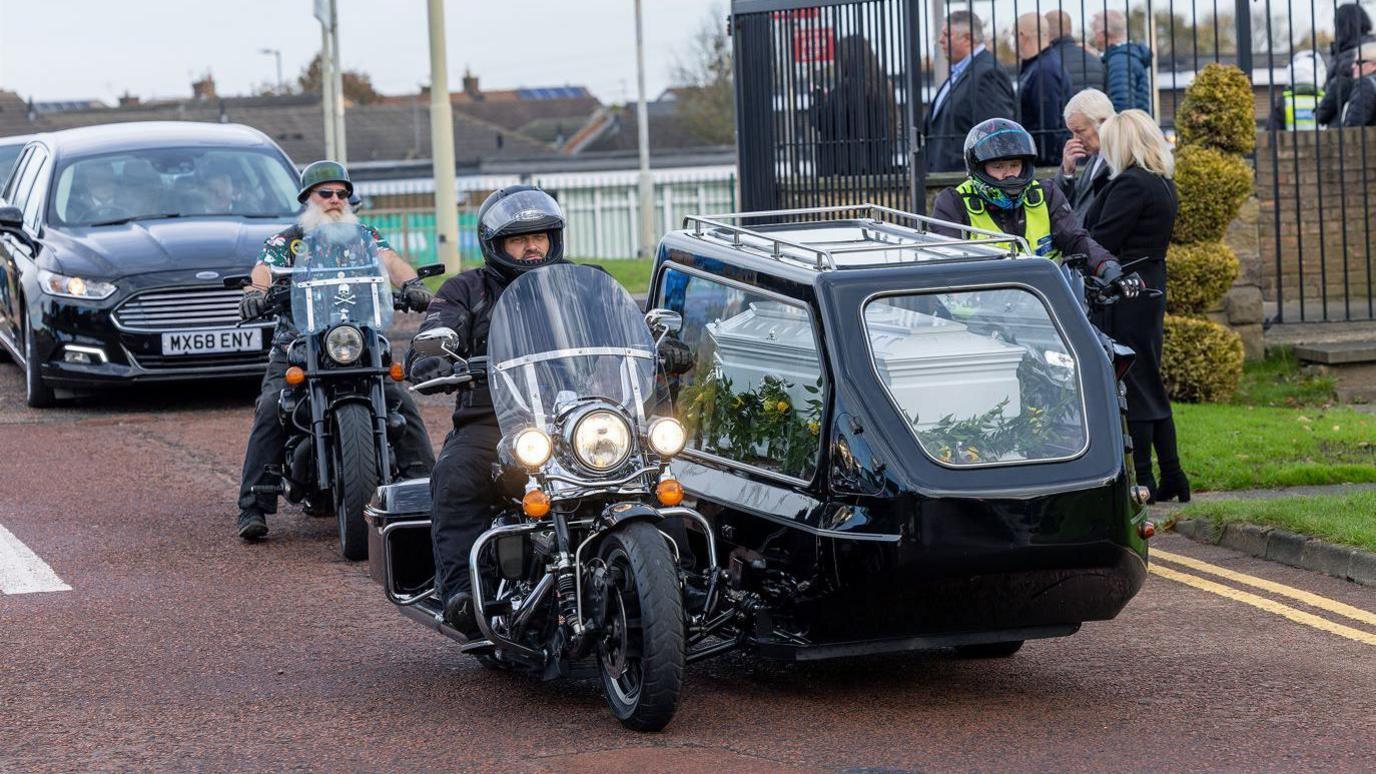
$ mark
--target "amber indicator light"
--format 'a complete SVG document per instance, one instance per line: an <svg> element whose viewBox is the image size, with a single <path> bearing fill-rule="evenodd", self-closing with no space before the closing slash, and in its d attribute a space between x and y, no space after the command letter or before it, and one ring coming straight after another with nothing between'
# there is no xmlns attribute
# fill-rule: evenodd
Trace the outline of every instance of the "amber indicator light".
<svg viewBox="0 0 1376 774"><path fill-rule="evenodd" d="M532 489L525 494L522 500L523 510L526 515L533 519L541 518L549 513L551 505L549 496L539 489Z"/></svg>
<svg viewBox="0 0 1376 774"><path fill-rule="evenodd" d="M287 369L284 376L286 384L294 386L304 382L306 377L305 371L301 368L297 366L292 366Z"/></svg>
<svg viewBox="0 0 1376 774"><path fill-rule="evenodd" d="M666 479L659 482L655 490L657 498L662 505L669 506L676 506L680 504L684 497L684 491L682 485L675 479Z"/></svg>
<svg viewBox="0 0 1376 774"><path fill-rule="evenodd" d="M405 377L404 366L400 363L393 363L390 367L390 376L394 381L399 382L403 381Z"/></svg>

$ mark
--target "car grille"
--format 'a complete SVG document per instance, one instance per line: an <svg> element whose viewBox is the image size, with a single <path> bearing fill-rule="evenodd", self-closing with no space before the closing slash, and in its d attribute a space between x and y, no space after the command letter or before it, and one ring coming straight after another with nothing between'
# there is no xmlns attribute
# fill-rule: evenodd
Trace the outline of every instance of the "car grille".
<svg viewBox="0 0 1376 774"><path fill-rule="evenodd" d="M265 350L261 352L250 352L197 355L168 356L144 354L140 355L129 354L132 363L140 367L151 370L187 370L207 368L221 368L237 366L265 366L268 361L269 352Z"/></svg>
<svg viewBox="0 0 1376 774"><path fill-rule="evenodd" d="M242 297L242 291L212 286L201 286L156 290L136 294L119 306L114 313L115 323L122 329L153 332L231 326L239 322L238 304Z"/></svg>

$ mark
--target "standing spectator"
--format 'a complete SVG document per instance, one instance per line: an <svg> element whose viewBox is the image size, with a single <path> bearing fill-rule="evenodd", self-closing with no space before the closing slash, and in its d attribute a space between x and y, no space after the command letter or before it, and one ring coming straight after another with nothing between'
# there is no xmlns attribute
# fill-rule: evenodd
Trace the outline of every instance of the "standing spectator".
<svg viewBox="0 0 1376 774"><path fill-rule="evenodd" d="M939 42L950 65L949 75L934 95L925 122L927 169L931 171L956 171L964 168L963 142L970 129L985 120L996 117L1011 118L1016 114L1012 85L985 46L982 25L978 17L969 11L953 11L941 31Z"/></svg>
<svg viewBox="0 0 1376 774"><path fill-rule="evenodd" d="M1152 109L1151 88L1149 71L1152 55L1150 49L1138 42L1127 42L1127 25L1125 15L1116 9L1094 15L1092 30L1096 47L1103 51L1102 59L1105 66L1105 89L1117 111L1139 109L1150 113Z"/></svg>
<svg viewBox="0 0 1376 774"><path fill-rule="evenodd" d="M1322 58L1314 51L1303 51L1293 57L1291 67L1291 83L1276 99L1268 121L1268 129L1295 131L1310 130L1317 128L1316 110L1324 95L1318 85L1325 82L1326 69Z"/></svg>
<svg viewBox="0 0 1376 774"><path fill-rule="evenodd" d="M871 174L892 171L895 165L894 148L898 129L896 101L889 78L867 41L858 34L840 39L836 51L836 81L833 89L815 97L813 119L819 135L817 166L820 176Z"/></svg>
<svg viewBox="0 0 1376 774"><path fill-rule="evenodd" d="M1052 10L1044 14L1053 37L1052 46L1060 56L1069 82L1071 94L1076 94L1086 89L1100 89L1104 88L1105 74L1104 67L1097 52L1092 52L1078 44L1072 33L1072 24L1069 14L1062 10Z"/></svg>
<svg viewBox="0 0 1376 774"><path fill-rule="evenodd" d="M1038 13L1032 12L1018 16L1016 27L1017 53L1022 62L1018 82L1022 124L1035 138L1038 151L1036 161L1039 165L1050 166L1060 164L1062 146L1069 136L1062 128L1062 110L1072 95L1061 57L1053 45L1046 19Z"/></svg>
<svg viewBox="0 0 1376 774"><path fill-rule="evenodd" d="M1358 47L1365 42L1376 41L1376 36L1372 36L1372 21L1363 8L1355 2L1339 6L1335 12L1335 37L1330 49L1332 59L1324 87L1323 98L1315 112L1316 118L1320 124L1331 127L1341 125L1343 116L1343 108L1352 96L1356 80L1352 76L1352 67L1357 57Z"/></svg>
<svg viewBox="0 0 1376 774"><path fill-rule="evenodd" d="M1136 272L1149 287L1165 292L1167 268L1165 258L1179 202L1172 179L1173 163L1171 149L1153 119L1144 111L1128 110L1106 120L1099 129L1101 152L1109 166L1111 178L1087 214L1085 222L1094 240L1118 257L1125 271ZM1137 481L1151 491L1153 501L1190 500L1189 482L1180 465L1171 407L1160 373L1165 297L1143 294L1107 307L1096 322L1107 335L1136 351L1136 358L1125 376L1128 416ZM1154 447L1161 476L1158 485L1151 466Z"/></svg>
<svg viewBox="0 0 1376 774"><path fill-rule="evenodd" d="M1108 181L1110 174L1109 168L1100 151L1099 129L1104 122L1115 114L1112 104L1104 93L1096 89L1086 89L1075 94L1064 108L1064 122L1073 137L1065 143L1062 153L1061 172L1057 182L1079 220L1083 222L1086 214Z"/></svg>
<svg viewBox="0 0 1376 774"><path fill-rule="evenodd" d="M1356 83L1350 99L1344 108L1342 127L1361 127L1376 126L1376 42L1365 42L1359 48L1357 58L1351 68L1351 74Z"/></svg>

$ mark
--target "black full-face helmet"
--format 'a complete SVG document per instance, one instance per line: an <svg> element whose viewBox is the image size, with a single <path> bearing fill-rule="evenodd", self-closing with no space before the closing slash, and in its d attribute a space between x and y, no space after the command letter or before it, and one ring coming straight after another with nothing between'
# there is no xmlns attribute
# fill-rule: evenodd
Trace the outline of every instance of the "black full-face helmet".
<svg viewBox="0 0 1376 774"><path fill-rule="evenodd" d="M561 207L549 194L532 186L516 185L497 190L484 201L478 212L478 241L487 265L509 280L530 269L563 261L564 255L563 231L566 221ZM508 256L502 248L502 241L508 237L542 232L548 233L550 245L548 253L543 259L536 261L523 261Z"/></svg>
<svg viewBox="0 0 1376 774"><path fill-rule="evenodd" d="M966 171L980 197L997 207L1008 209L1022 205L1023 198L1034 179L1036 148L1032 137L1026 129L1012 120L993 117L978 124L968 132L964 145ZM1017 159L1023 162L1022 174L997 181L985 172L985 165L991 161Z"/></svg>

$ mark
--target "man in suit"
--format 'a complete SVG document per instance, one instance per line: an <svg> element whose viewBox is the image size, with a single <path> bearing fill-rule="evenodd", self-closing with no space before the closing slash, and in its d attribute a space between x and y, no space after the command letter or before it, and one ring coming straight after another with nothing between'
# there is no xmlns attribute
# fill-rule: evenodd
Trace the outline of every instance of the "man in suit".
<svg viewBox="0 0 1376 774"><path fill-rule="evenodd" d="M1017 17L1015 37L1017 52L1021 62L1018 84L1018 94L1021 110L1021 124L1034 136L1038 149L1037 164L1047 166L1059 163L1064 143L1069 137L1062 127L1062 112L1072 93L1063 63L1050 35L1047 21L1040 13L1030 12Z"/></svg>
<svg viewBox="0 0 1376 774"><path fill-rule="evenodd" d="M925 157L928 171L958 171L964 168L963 142L970 129L978 123L993 117L1011 118L1015 115L1014 98L1011 84L985 46L981 20L970 11L953 11L941 32L939 42L950 65L949 76L936 92L928 109L924 130L926 137Z"/></svg>
<svg viewBox="0 0 1376 774"><path fill-rule="evenodd" d="M1072 95L1088 88L1099 89L1104 88L1105 76L1104 67L1097 52L1091 52L1079 44L1073 34L1071 18L1069 14L1058 8L1044 13L1053 39L1051 45L1059 54L1069 82Z"/></svg>
<svg viewBox="0 0 1376 774"><path fill-rule="evenodd" d="M1110 171L1100 153L1098 128L1115 113L1112 103L1105 93L1096 89L1086 89L1075 94L1066 105L1063 115L1064 122L1072 137L1063 147L1060 173L1057 180L1058 185L1067 198L1078 219L1083 222L1085 214L1109 179Z"/></svg>

